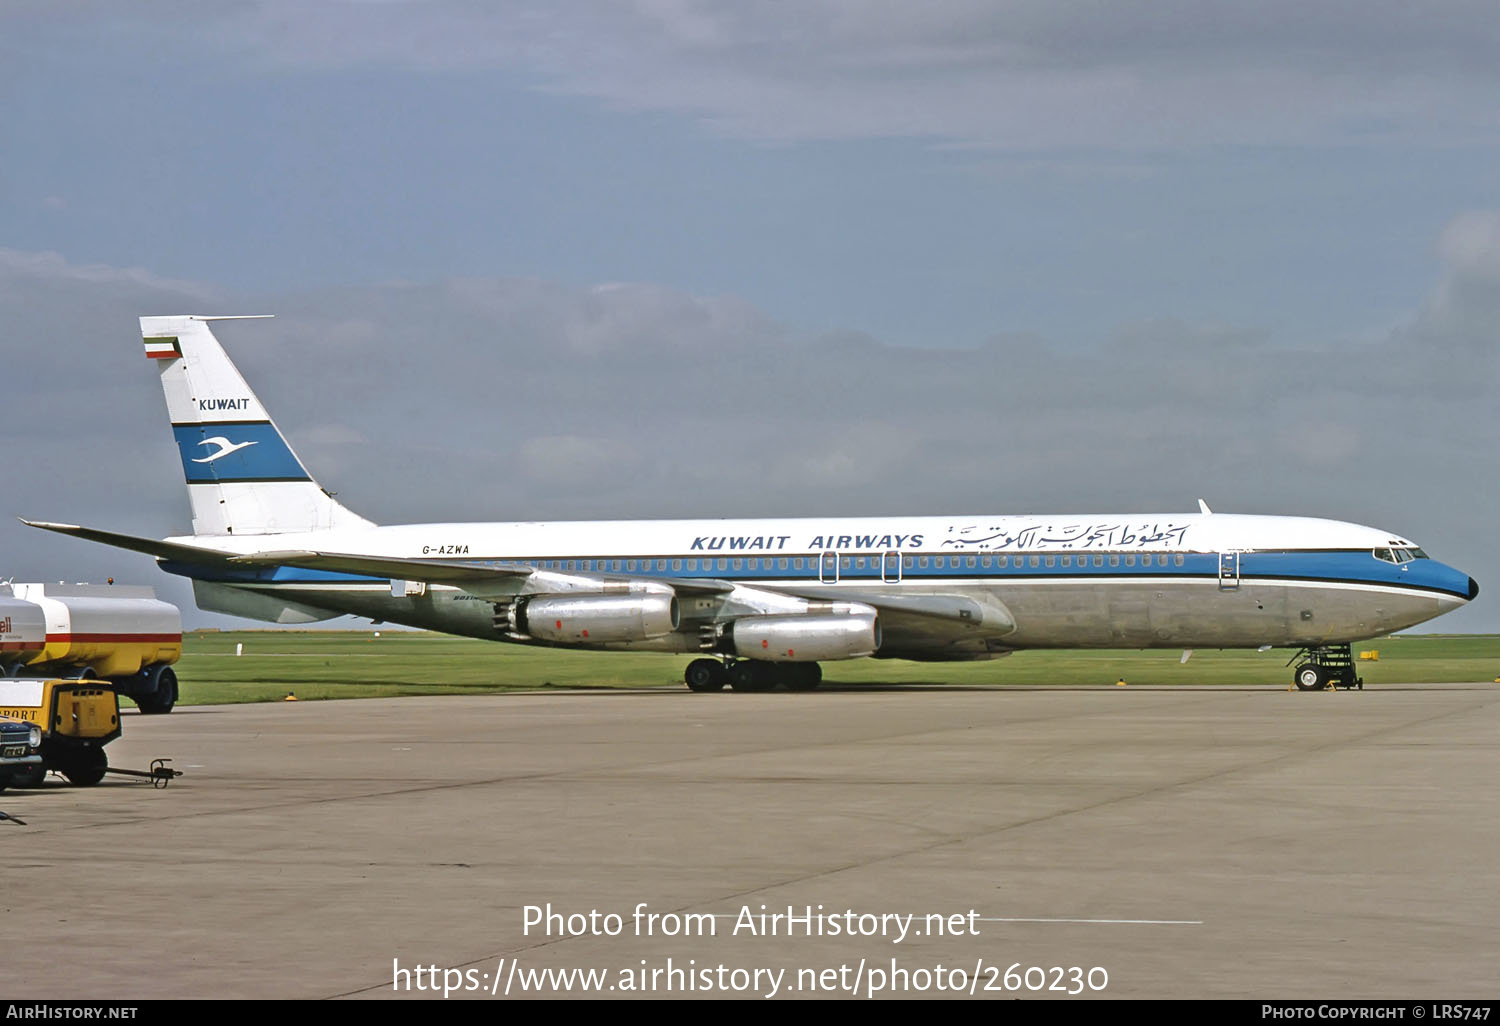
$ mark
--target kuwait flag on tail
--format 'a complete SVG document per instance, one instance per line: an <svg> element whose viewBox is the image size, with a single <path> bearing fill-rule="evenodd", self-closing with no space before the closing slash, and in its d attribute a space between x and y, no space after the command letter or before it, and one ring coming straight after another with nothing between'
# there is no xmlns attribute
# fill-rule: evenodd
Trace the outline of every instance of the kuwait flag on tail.
<svg viewBox="0 0 1500 1026"><path fill-rule="evenodd" d="M144 337L145 352L148 358L155 359L173 359L181 356L177 337L173 336L163 337Z"/></svg>

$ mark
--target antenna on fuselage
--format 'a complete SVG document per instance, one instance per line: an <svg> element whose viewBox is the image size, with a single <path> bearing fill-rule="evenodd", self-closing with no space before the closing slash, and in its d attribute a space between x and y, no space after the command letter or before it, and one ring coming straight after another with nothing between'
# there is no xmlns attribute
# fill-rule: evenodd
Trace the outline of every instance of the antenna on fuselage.
<svg viewBox="0 0 1500 1026"><path fill-rule="evenodd" d="M1204 499L1200 498L1197 501L1201 513L1205 515L1211 515L1212 511L1207 504Z"/></svg>

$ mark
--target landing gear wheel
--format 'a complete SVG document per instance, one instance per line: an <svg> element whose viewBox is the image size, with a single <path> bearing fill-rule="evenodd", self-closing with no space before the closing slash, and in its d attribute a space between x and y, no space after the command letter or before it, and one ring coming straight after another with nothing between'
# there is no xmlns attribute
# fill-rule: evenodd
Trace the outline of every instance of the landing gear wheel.
<svg viewBox="0 0 1500 1026"><path fill-rule="evenodd" d="M729 671L729 681L734 690L745 692L763 692L773 690L776 681L773 669L768 664L749 660L743 660L734 664Z"/></svg>
<svg viewBox="0 0 1500 1026"><path fill-rule="evenodd" d="M1294 679L1297 687L1301 690L1308 691L1318 691L1326 689L1328 681L1326 672L1320 667L1314 664L1305 664L1297 668Z"/></svg>
<svg viewBox="0 0 1500 1026"><path fill-rule="evenodd" d="M789 691L808 691L815 690L821 682L821 669L818 663L803 663L801 664L790 664L784 668L785 682Z"/></svg>
<svg viewBox="0 0 1500 1026"><path fill-rule="evenodd" d="M12 786L22 789L32 789L42 786L48 770L43 766L30 766L12 771L10 782Z"/></svg>
<svg viewBox="0 0 1500 1026"><path fill-rule="evenodd" d="M171 712L178 697L178 683L174 672L170 666L164 664L147 670L146 675L156 677L156 687L149 693L135 696L136 705L143 714L165 714Z"/></svg>
<svg viewBox="0 0 1500 1026"><path fill-rule="evenodd" d="M92 786L97 784L104 778L107 768L107 756L102 748L93 746L77 750L60 769L72 784L79 786Z"/></svg>
<svg viewBox="0 0 1500 1026"><path fill-rule="evenodd" d="M729 677L722 664L716 660L703 658L695 660L689 664L683 676L689 689L695 692L714 692L722 690Z"/></svg>

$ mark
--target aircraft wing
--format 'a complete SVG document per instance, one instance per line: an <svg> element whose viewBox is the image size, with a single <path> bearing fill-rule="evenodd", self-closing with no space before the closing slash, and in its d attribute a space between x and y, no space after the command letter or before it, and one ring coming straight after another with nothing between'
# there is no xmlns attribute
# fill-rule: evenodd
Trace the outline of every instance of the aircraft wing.
<svg viewBox="0 0 1500 1026"><path fill-rule="evenodd" d="M878 611L888 634L893 638L907 634L928 638L939 636L955 640L1003 637L1017 628L1010 610L992 598L985 599L965 594L928 593L924 594L898 594L877 590L839 589L838 598L870 605Z"/></svg>
<svg viewBox="0 0 1500 1026"><path fill-rule="evenodd" d="M232 557L229 561L236 565L285 566L449 585L483 596L516 593L515 582L537 574L565 577L572 588L589 580L604 585L649 581L669 587L679 594L724 595L736 589L733 582L716 579L689 579L606 573L541 571L521 563L460 562L306 551L268 551ZM873 605L893 628L905 626L928 633L948 628L960 635L998 635L1012 632L1016 625L1008 610L992 600L987 601L960 594L894 594L873 590L869 592L839 590L838 599ZM778 588L750 584L751 590L782 591Z"/></svg>
<svg viewBox="0 0 1500 1026"><path fill-rule="evenodd" d="M637 581L657 581L681 593L722 594L734 590L731 582L716 580L691 580L605 573L542 571L522 563L460 562L307 551L267 551L231 557L230 562L237 565L268 566L285 566L449 585L480 595L491 594L488 585L525 579L539 573L566 576L569 580L594 581L604 584ZM513 588L501 589L513 593Z"/></svg>
<svg viewBox="0 0 1500 1026"><path fill-rule="evenodd" d="M839 597L868 604L884 612L916 617L946 620L977 626L1013 628L1015 623L1007 610L994 601L984 601L964 594L925 594L903 595L875 592L841 591Z"/></svg>
<svg viewBox="0 0 1500 1026"><path fill-rule="evenodd" d="M671 588L679 594L724 595L734 591L736 583L718 579L688 579L604 573L542 571L520 563L458 562L298 550L239 554L71 525L21 519L24 524L186 564L242 566L286 566L454 586L478 595L515 595L519 583L537 573L567 581L573 591L591 581L604 585L651 581ZM864 603L877 609L890 628L967 635L1005 635L1016 628L1009 611L997 602L960 594L898 594L875 590L839 589L838 599ZM833 597L828 592L806 596L817 599ZM779 591L783 589L752 586L763 591Z"/></svg>
<svg viewBox="0 0 1500 1026"><path fill-rule="evenodd" d="M521 564L503 563L448 562L444 561L334 553L304 550L260 552L235 556L229 561L237 565L264 566L285 566L354 574L379 578L403 579L463 587L470 584L528 577L534 569Z"/></svg>
<svg viewBox="0 0 1500 1026"><path fill-rule="evenodd" d="M542 571L520 563L457 562L299 550L242 554L66 524L21 519L22 524L154 556L159 559L191 565L286 566L391 579L400 579L455 586L476 594L515 593L514 583ZM713 579L688 580L611 574L569 573L565 577L575 580L594 580L602 584L654 579L684 594L726 594L735 588L731 582ZM492 590L489 585L502 585Z"/></svg>

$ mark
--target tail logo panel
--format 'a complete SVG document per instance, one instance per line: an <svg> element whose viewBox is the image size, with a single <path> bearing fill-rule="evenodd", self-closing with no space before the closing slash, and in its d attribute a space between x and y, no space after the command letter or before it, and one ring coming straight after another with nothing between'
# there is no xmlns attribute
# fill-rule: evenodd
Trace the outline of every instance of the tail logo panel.
<svg viewBox="0 0 1500 1026"><path fill-rule="evenodd" d="M216 445L220 448L207 457L195 459L191 462L203 464L213 462L225 456L249 446L259 444L255 441L249 441L237 443L231 443L229 439L223 436L215 436L215 437L202 440L198 445Z"/></svg>
<svg viewBox="0 0 1500 1026"><path fill-rule="evenodd" d="M188 484L267 481L305 481L311 479L273 424L265 421L236 423L220 421L209 424L175 424L173 430L179 449L186 479ZM206 446L217 447L206 456L202 455ZM208 429L224 433L207 436Z"/></svg>

